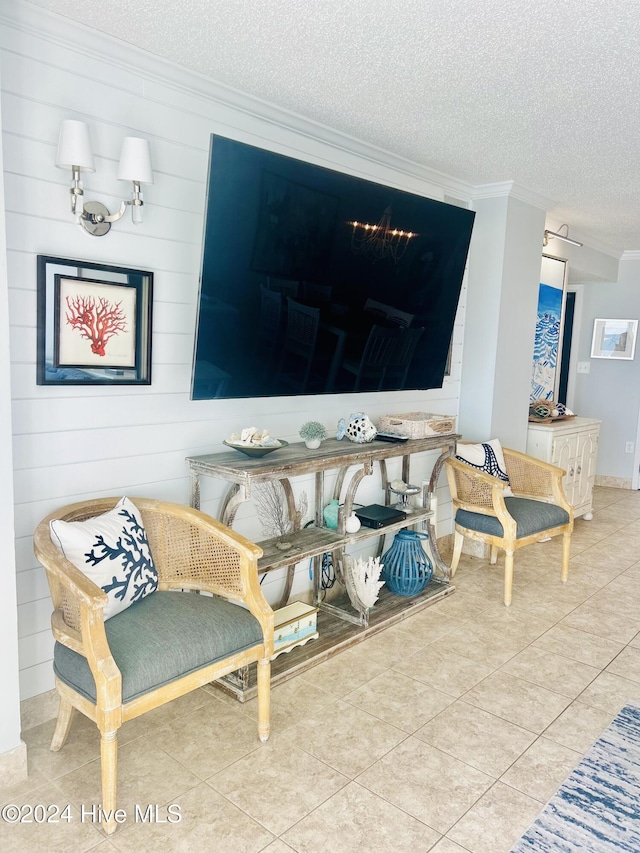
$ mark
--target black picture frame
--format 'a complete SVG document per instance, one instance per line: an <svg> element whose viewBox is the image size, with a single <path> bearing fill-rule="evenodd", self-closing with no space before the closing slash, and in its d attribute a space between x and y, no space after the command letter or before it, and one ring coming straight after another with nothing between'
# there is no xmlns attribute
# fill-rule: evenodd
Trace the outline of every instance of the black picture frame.
<svg viewBox="0 0 640 853"><path fill-rule="evenodd" d="M37 363L36 380L38 385L151 385L151 356L153 272L137 269L43 255L37 256Z"/></svg>

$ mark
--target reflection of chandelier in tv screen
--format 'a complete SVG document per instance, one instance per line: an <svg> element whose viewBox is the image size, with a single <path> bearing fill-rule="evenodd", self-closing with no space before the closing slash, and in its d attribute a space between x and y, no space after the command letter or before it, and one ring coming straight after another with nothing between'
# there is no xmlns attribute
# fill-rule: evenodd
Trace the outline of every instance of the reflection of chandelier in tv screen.
<svg viewBox="0 0 640 853"><path fill-rule="evenodd" d="M396 229L391 227L391 208L387 207L378 223L374 225L357 221L351 221L347 224L352 225L352 236L351 245L354 253L366 254L375 261L388 257L398 262L406 250L410 240L418 236L415 232Z"/></svg>

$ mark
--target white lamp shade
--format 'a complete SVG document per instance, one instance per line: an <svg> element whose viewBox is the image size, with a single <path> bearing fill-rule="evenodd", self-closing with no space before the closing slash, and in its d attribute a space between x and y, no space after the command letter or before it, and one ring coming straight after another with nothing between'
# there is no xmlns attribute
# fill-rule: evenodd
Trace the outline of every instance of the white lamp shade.
<svg viewBox="0 0 640 853"><path fill-rule="evenodd" d="M65 120L61 121L56 161L56 167L70 169L74 167L93 173L95 170L89 135L89 128L85 122L74 120Z"/></svg>
<svg viewBox="0 0 640 853"><path fill-rule="evenodd" d="M119 180L135 181L140 183L153 184L153 179L150 157L149 145L146 139L131 137L124 137L117 176Z"/></svg>

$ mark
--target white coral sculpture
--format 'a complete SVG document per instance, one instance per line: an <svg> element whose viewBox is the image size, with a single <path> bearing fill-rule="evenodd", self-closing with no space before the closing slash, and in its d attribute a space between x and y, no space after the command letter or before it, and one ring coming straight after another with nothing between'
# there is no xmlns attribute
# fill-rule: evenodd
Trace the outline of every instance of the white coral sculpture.
<svg viewBox="0 0 640 853"><path fill-rule="evenodd" d="M379 557L370 557L365 561L358 557L355 561L347 556L346 563L345 581L349 597L355 609L361 612L367 612L373 607L379 596L379 592L385 582L379 580L383 567Z"/></svg>

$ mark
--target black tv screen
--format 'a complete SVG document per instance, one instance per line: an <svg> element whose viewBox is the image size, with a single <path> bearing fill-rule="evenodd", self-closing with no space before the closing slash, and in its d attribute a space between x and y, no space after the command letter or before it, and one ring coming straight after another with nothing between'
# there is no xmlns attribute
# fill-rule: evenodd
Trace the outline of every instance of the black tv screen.
<svg viewBox="0 0 640 853"><path fill-rule="evenodd" d="M436 388L442 385L475 214L470 211L212 134L192 392L192 399L252 397Z"/></svg>

